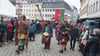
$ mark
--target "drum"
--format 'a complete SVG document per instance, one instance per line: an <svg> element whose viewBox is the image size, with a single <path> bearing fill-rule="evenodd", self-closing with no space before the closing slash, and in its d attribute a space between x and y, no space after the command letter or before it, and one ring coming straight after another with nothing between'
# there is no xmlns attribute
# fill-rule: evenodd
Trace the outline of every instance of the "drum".
<svg viewBox="0 0 100 56"><path fill-rule="evenodd" d="M42 43L47 44L48 44L49 37L49 33L45 32L44 34L43 32L42 39Z"/></svg>

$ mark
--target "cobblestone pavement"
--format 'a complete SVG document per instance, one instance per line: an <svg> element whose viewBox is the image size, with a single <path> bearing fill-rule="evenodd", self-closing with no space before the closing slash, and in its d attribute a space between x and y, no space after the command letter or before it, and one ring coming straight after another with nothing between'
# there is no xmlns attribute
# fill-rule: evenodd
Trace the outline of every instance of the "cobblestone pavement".
<svg viewBox="0 0 100 56"><path fill-rule="evenodd" d="M57 45L57 42L54 36L51 41L51 49L49 50L44 50L43 46L44 47L43 43L42 45L41 42L41 35L36 35L36 41L34 42L32 41L31 43L29 40L29 45L28 50L26 50L22 52L18 55L17 55L15 51L17 47L17 46L14 45L14 43L5 44L3 47L0 47L0 56L82 56L80 52L76 51L78 50L78 45L76 45L75 51L73 51L69 49L70 47L69 42L67 46L67 51L61 54L60 52L59 54L60 47L61 46Z"/></svg>

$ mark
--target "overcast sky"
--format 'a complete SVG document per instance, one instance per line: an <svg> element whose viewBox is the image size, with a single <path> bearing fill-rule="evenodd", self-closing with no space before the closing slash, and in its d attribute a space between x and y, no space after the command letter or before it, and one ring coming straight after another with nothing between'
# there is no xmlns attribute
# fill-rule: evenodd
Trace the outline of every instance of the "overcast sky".
<svg viewBox="0 0 100 56"><path fill-rule="evenodd" d="M79 10L80 8L80 0L65 0L66 2L73 5Z"/></svg>

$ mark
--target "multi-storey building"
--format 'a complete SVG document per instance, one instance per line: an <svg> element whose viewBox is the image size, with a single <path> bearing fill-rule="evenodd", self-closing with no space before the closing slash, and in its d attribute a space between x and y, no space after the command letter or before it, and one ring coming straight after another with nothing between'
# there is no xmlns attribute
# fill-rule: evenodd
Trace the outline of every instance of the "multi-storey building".
<svg viewBox="0 0 100 56"><path fill-rule="evenodd" d="M72 16L73 20L72 18L73 21L77 21L78 17L79 13L78 15L78 11L76 7L74 6L72 6Z"/></svg>
<svg viewBox="0 0 100 56"><path fill-rule="evenodd" d="M85 18L87 17L88 7L88 0L80 0L81 4L80 15L80 19Z"/></svg>
<svg viewBox="0 0 100 56"><path fill-rule="evenodd" d="M42 7L42 3L28 3L27 1L23 1L22 6L22 14L23 14L29 17L29 18L33 18L40 19L41 17L40 18L40 13L37 6L36 5L40 6L39 7L40 10Z"/></svg>
<svg viewBox="0 0 100 56"><path fill-rule="evenodd" d="M88 0L88 18L93 18L100 17L100 0Z"/></svg>
<svg viewBox="0 0 100 56"><path fill-rule="evenodd" d="M17 0L18 3L19 3L19 1L21 2L20 4L21 6L19 6L22 9L20 10L22 15L23 14L29 17L29 18L37 18L37 19L40 19L42 17L44 20L51 20L51 18L53 18L55 16L55 10L58 9L62 10L63 9L65 12L64 12L65 13L64 15L65 15L65 18L72 19L72 9L71 9L70 5L67 4L64 0L19 0L19 1ZM36 6L37 4L39 6L40 12ZM41 15L40 15L41 12ZM22 3L22 2L24 2Z"/></svg>

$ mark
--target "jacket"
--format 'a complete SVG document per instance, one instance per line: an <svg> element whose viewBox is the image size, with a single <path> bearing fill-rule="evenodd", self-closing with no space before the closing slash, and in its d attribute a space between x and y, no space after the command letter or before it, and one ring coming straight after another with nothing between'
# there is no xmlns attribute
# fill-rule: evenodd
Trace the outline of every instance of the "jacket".
<svg viewBox="0 0 100 56"><path fill-rule="evenodd" d="M47 26L44 25L42 31L42 33L46 32L46 27L48 27L48 31L49 35L53 35L53 28L51 24L50 24ZM51 38L51 37L50 36L50 38Z"/></svg>
<svg viewBox="0 0 100 56"><path fill-rule="evenodd" d="M71 39L75 39L78 38L79 34L79 30L80 29L76 28L73 27L70 33Z"/></svg>
<svg viewBox="0 0 100 56"><path fill-rule="evenodd" d="M99 38L95 36L91 36L93 37L88 39L90 40L87 41L86 49L87 48L89 52L97 53L99 48L99 44L100 46L99 42Z"/></svg>
<svg viewBox="0 0 100 56"><path fill-rule="evenodd" d="M36 25L34 24L33 24L29 26L29 33L34 33L36 29Z"/></svg>
<svg viewBox="0 0 100 56"><path fill-rule="evenodd" d="M22 33L27 34L27 33L29 26L28 22L26 21L20 21L22 20L19 21L16 23L17 25L16 24L17 30L18 33ZM19 22L20 22L20 23L19 24Z"/></svg>
<svg viewBox="0 0 100 56"><path fill-rule="evenodd" d="M14 26L10 23L6 26L8 26L8 32L12 32L13 31L12 27Z"/></svg>
<svg viewBox="0 0 100 56"><path fill-rule="evenodd" d="M1 23L0 21L0 32L5 33L3 32L7 32L7 27L6 23L2 21Z"/></svg>

